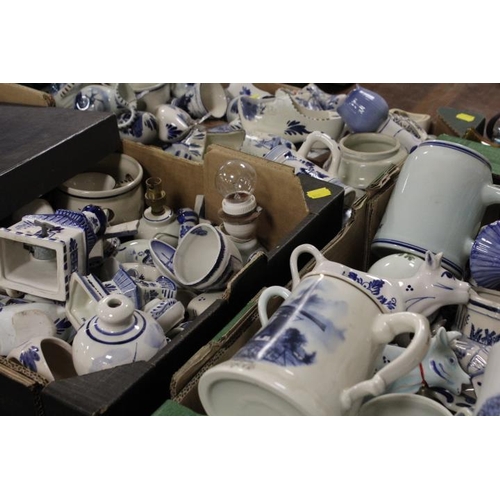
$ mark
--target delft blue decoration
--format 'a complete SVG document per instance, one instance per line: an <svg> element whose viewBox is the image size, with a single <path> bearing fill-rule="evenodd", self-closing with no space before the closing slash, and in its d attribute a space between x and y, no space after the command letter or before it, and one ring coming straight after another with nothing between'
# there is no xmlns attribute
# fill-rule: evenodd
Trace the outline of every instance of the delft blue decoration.
<svg viewBox="0 0 500 500"><path fill-rule="evenodd" d="M244 118L248 120L254 120L258 114L262 114L266 106L259 105L259 103L253 101L257 101L253 99L248 99L242 98L241 100L240 98L241 106Z"/></svg>
<svg viewBox="0 0 500 500"><path fill-rule="evenodd" d="M72 325L69 320L65 317L63 318L59 318L54 321L54 322L56 329L57 336L61 337L62 338L66 338L68 330L73 329Z"/></svg>
<svg viewBox="0 0 500 500"><path fill-rule="evenodd" d="M205 236L208 234L206 230L202 227L194 227L196 228L192 229L190 234L194 234L198 236Z"/></svg>
<svg viewBox="0 0 500 500"><path fill-rule="evenodd" d="M37 362L40 361L40 356L38 352L40 350L35 346L31 346L25 350L20 354L19 359L22 365L31 370L37 373Z"/></svg>
<svg viewBox="0 0 500 500"><path fill-rule="evenodd" d="M347 277L352 280L359 284L370 293L375 296L378 301L390 311L392 311L396 308L397 304L397 299L394 297L387 297L381 294L382 289L386 283L383 279L377 279L365 280L355 272L351 271L352 272L348 272Z"/></svg>
<svg viewBox="0 0 500 500"><path fill-rule="evenodd" d="M494 330L490 330L487 328L481 329L483 328L476 328L472 322L471 327L469 335L468 335L470 339L482 345L491 346L497 343L500 339L500 334L497 334Z"/></svg>
<svg viewBox="0 0 500 500"><path fill-rule="evenodd" d="M179 129L176 125L172 124L167 124L166 126L167 132L167 136L169 141L173 141L181 137L184 132L183 130Z"/></svg>
<svg viewBox="0 0 500 500"><path fill-rule="evenodd" d="M307 130L306 126L301 124L299 121L295 120L288 120L287 123L287 127L284 132L285 134L290 135L306 135L311 133L311 131Z"/></svg>
<svg viewBox="0 0 500 500"><path fill-rule="evenodd" d="M234 360L251 361L265 361L284 366L313 365L317 360L318 351L312 350L308 346L309 341L314 339L316 345L321 344L323 348L333 351L345 340L344 329L338 327L329 319L321 313L326 310L330 313L334 308L337 318L342 319L349 305L342 301L333 301L329 298L328 289L324 282L318 282L314 279L304 279L300 286L300 292L285 301L270 319L269 323L258 332L235 356Z"/></svg>

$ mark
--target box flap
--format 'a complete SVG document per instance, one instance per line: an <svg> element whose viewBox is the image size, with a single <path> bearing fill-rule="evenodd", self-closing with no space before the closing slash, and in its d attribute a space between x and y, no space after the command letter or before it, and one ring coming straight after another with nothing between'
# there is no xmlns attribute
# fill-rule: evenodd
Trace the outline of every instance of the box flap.
<svg viewBox="0 0 500 500"><path fill-rule="evenodd" d="M274 248L280 240L292 231L309 213L301 183L290 167L247 154L218 145L210 145L204 159L205 217L218 225L221 221L217 214L221 206L222 198L215 186L215 178L220 167L227 161L235 159L250 163L257 172L257 181L254 193L258 203L263 209L262 215L258 218L257 233L260 242L268 249Z"/></svg>
<svg viewBox="0 0 500 500"><path fill-rule="evenodd" d="M145 179L148 177L160 177L162 180L162 187L166 194L167 202L171 208L175 209L188 207L194 208L196 196L203 193L203 164L176 157L163 151L160 147L148 146L128 140L123 140L122 145L123 153L132 156L141 164L145 171Z"/></svg>

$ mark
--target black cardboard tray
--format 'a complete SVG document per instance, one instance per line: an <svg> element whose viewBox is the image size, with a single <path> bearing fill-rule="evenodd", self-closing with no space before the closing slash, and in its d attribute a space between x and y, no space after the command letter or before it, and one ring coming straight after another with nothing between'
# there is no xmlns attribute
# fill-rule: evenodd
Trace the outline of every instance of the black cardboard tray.
<svg viewBox="0 0 500 500"><path fill-rule="evenodd" d="M44 195L61 183L99 161L119 147L120 140L116 117L112 113L92 112L83 112L65 108L41 107L7 104L0 104L0 220L10 217L13 212L34 199Z"/></svg>

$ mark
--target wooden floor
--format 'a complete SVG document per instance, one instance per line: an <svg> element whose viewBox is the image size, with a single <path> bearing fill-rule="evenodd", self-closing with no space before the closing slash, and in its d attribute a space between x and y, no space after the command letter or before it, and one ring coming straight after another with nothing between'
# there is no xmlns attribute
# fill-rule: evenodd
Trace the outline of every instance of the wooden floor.
<svg viewBox="0 0 500 500"><path fill-rule="evenodd" d="M400 84L394 83L360 83L361 86L376 92L386 100L390 108L398 108L413 112L429 114L435 119L437 109L442 106L456 108L463 110L482 114L486 118L486 122L500 111L500 83L481 83L477 84L461 83L436 83L412 84L404 83ZM348 93L355 85L343 88L342 93Z"/></svg>

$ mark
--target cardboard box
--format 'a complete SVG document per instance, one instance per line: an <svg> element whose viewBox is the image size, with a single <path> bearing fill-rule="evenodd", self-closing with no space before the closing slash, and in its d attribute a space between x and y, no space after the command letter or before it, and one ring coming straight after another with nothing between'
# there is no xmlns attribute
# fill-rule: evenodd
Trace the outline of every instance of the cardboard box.
<svg viewBox="0 0 500 500"><path fill-rule="evenodd" d="M0 83L0 103L20 104L32 106L49 107L55 107L56 105L53 98L50 94L20 84L12 83Z"/></svg>
<svg viewBox="0 0 500 500"><path fill-rule="evenodd" d="M229 359L252 337L257 333L261 326L257 309L257 302L260 294L260 290L225 328L221 329L217 335L193 356L172 376L170 386L170 398L157 408L153 414L154 416L191 414L204 415L204 410L199 399L197 388L199 379L204 372L212 366ZM400 169L401 165L395 165L372 185L366 195L353 206L353 213L349 221L335 237L326 245L321 250L327 259L347 265L354 268L366 271L371 264L373 258L370 250L370 246L388 202ZM301 276L314 268L313 260L301 268ZM278 307L280 299L270 302L269 315Z"/></svg>
<svg viewBox="0 0 500 500"><path fill-rule="evenodd" d="M307 242L321 246L341 229L343 198L343 191L335 186L327 185L329 194L321 199L308 198L307 192L326 186L321 180L297 178L289 167L257 158L216 145L210 147L202 164L168 155L160 149L124 140L121 150L139 161L145 170L144 180L150 176L158 176L162 178L168 204L174 209L194 206L195 197L202 192L205 196L205 217L217 223L217 214L222 198L215 188L214 177L220 165L229 159L238 158L251 162L257 172L258 180L255 195L264 212L259 219L257 234L262 243L271 251L278 249L274 254L273 267L269 268L267 254L262 253L243 268L229 283L222 298L213 304L185 330L173 338L171 342L148 362L141 361L98 372L48 383L42 378L3 358L0 373L0 414L87 415L149 415L169 396L170 378L182 365L232 319L235 315L267 282L277 269L282 269L297 241ZM289 280L289 274L281 277L283 285Z"/></svg>
<svg viewBox="0 0 500 500"><path fill-rule="evenodd" d="M0 128L2 132L0 139L0 220L9 216L14 211L58 186L68 178L77 174L117 149L120 141L116 117L109 113L85 113L70 109L16 105L12 104L0 104Z"/></svg>

